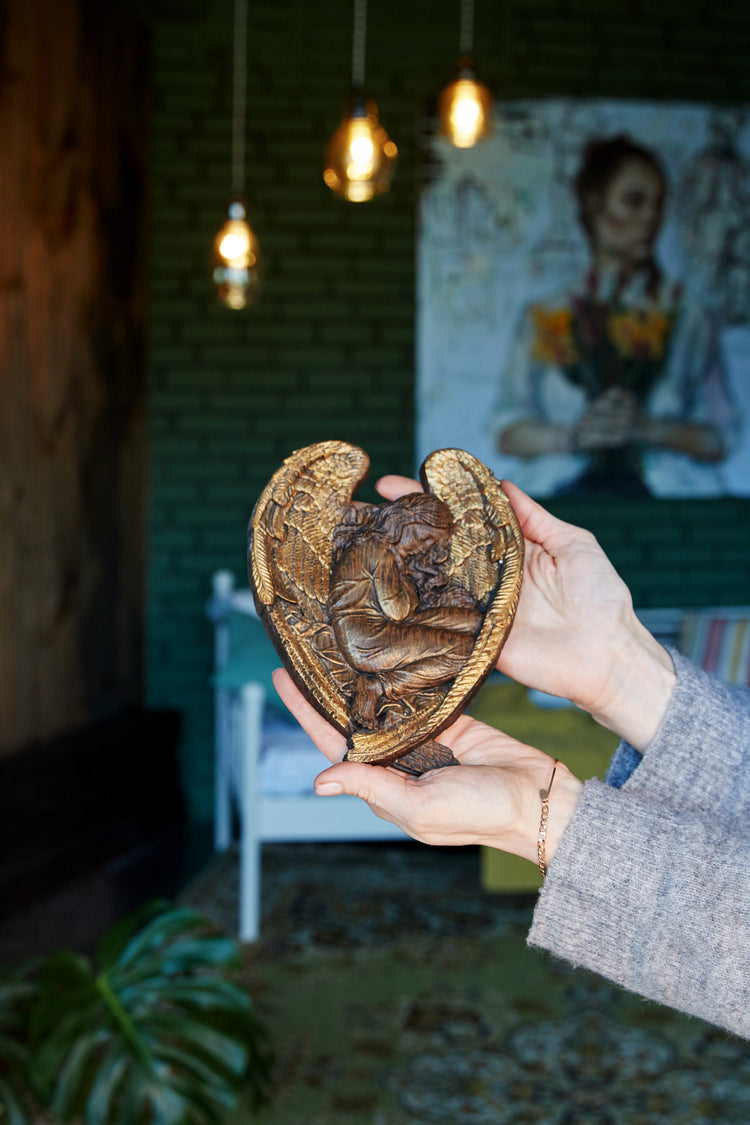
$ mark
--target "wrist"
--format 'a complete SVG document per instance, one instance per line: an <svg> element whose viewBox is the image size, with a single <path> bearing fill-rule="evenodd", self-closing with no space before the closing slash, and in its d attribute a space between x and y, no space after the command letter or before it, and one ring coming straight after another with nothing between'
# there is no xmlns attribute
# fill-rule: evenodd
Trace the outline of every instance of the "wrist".
<svg viewBox="0 0 750 1125"><path fill-rule="evenodd" d="M538 861L538 846L542 813L542 802L539 791L548 787L553 766L551 758L526 773L522 786L519 786L516 815L512 826L500 834L488 836L478 842L517 855L537 865ZM548 798L548 814L545 844L547 865L552 862L559 843L577 807L583 788L583 782L576 778L562 762L558 762L553 785Z"/></svg>
<svg viewBox="0 0 750 1125"><path fill-rule="evenodd" d="M672 695L676 681L676 675L670 655L635 617L629 635L613 665L609 679L607 694L593 707L586 708L595 720L640 751L644 750L661 723Z"/></svg>
<svg viewBox="0 0 750 1125"><path fill-rule="evenodd" d="M584 783L572 774L562 763L558 763L554 786L549 796L549 814L545 844L547 865L551 864L563 835L567 828L579 803L583 791ZM539 806L541 815L541 800L537 794ZM539 834L537 829L537 844Z"/></svg>

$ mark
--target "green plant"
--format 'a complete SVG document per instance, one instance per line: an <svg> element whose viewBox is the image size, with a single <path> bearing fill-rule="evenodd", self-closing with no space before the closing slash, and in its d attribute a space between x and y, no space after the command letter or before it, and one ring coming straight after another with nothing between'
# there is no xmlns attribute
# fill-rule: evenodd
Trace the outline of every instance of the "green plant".
<svg viewBox="0 0 750 1125"><path fill-rule="evenodd" d="M0 1072L0 1106L11 1125L23 1125L28 1119L26 1078L36 1097L60 1122L83 1121L87 1125L198 1125L221 1122L236 1105L241 1091L255 1109L264 1099L269 1085L271 1055L266 1034L254 1012L250 998L234 977L239 964L236 942L212 928L203 917L189 909L158 903L121 921L104 936L92 959L73 952L59 952L9 978L0 993L0 1048L9 1047L13 1065Z"/></svg>
<svg viewBox="0 0 750 1125"><path fill-rule="evenodd" d="M28 1043L26 1013L37 994L37 984L30 976L33 965L29 964L18 969L3 969L0 973L0 1121L13 1125L24 1125L30 1107L33 1101L28 1076L30 1053Z"/></svg>

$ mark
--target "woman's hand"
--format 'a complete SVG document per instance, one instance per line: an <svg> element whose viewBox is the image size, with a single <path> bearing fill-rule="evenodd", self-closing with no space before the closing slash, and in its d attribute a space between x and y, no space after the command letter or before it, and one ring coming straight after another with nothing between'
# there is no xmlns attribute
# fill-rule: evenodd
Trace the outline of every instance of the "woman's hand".
<svg viewBox="0 0 750 1125"><path fill-rule="evenodd" d="M613 387L605 391L588 405L575 430L575 452L593 452L603 450L623 448L634 440L638 411L638 403L635 395L623 388Z"/></svg>
<svg viewBox="0 0 750 1125"><path fill-rule="evenodd" d="M376 815L391 822L416 839L432 845L484 844L536 861L541 808L539 790L549 784L553 763L549 756L465 715L440 735L440 741L450 747L462 766L436 769L416 778L392 768L342 761L346 741L302 696L284 669L274 672L274 684L281 698L326 757L336 764L319 775L314 786L320 796L348 793L364 799ZM577 804L583 786L562 763L558 765L551 797L546 853L549 863Z"/></svg>
<svg viewBox="0 0 750 1125"><path fill-rule="evenodd" d="M510 482L501 483L516 513L525 538L524 573L515 621L498 660L497 669L523 684L569 699L639 749L643 749L658 727L674 687L675 675L670 656L637 619L628 589L591 533L557 519ZM421 486L405 477L388 476L378 481L377 489L389 500Z"/></svg>

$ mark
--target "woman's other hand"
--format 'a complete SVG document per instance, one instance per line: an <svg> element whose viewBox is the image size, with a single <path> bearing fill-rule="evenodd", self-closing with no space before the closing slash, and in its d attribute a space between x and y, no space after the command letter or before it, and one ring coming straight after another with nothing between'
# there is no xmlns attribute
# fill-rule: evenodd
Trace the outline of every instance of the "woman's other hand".
<svg viewBox="0 0 750 1125"><path fill-rule="evenodd" d="M658 727L674 687L675 675L670 656L637 619L629 591L591 532L557 519L511 483L501 482L518 518L525 538L525 565L516 619L498 660L498 669L524 685L567 698L642 751ZM405 477L387 476L378 481L377 490L389 500L421 488L418 482Z"/></svg>
<svg viewBox="0 0 750 1125"><path fill-rule="evenodd" d="M363 799L380 818L390 821L414 838L432 845L482 844L536 861L541 808L539 790L549 784L553 763L549 756L465 715L440 735L440 741L450 747L461 765L432 770L416 778L393 768L343 761L346 740L304 698L284 669L274 672L274 683L280 697L333 766L319 774L314 786L320 796L353 795ZM578 802L583 785L561 762L557 767L551 798L546 853L549 863Z"/></svg>

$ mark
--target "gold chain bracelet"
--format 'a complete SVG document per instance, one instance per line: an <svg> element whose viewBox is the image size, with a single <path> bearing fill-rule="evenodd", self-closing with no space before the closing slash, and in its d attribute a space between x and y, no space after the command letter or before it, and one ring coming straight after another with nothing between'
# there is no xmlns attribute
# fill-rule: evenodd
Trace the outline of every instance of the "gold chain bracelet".
<svg viewBox="0 0 750 1125"><path fill-rule="evenodd" d="M537 845L537 852L539 868L543 878L547 875L546 851L546 842L549 814L549 798L559 759L555 759L551 776L547 787L538 791L542 804L542 810Z"/></svg>

